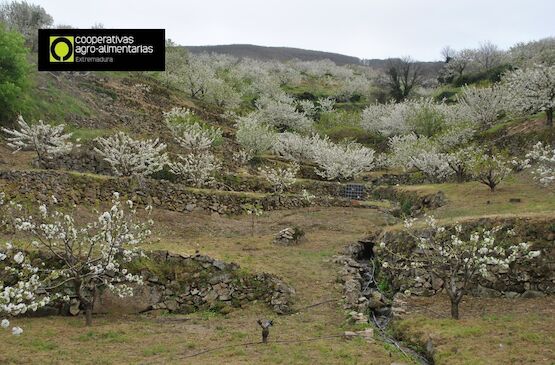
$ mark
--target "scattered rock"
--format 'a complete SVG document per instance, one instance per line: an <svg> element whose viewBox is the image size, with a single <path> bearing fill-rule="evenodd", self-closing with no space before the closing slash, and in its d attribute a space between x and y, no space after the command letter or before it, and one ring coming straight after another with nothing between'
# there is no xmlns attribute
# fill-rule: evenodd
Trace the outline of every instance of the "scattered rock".
<svg viewBox="0 0 555 365"><path fill-rule="evenodd" d="M298 244L300 240L304 237L304 231L297 227L287 227L287 228L280 230L276 235L273 241L274 243L287 246L292 245Z"/></svg>

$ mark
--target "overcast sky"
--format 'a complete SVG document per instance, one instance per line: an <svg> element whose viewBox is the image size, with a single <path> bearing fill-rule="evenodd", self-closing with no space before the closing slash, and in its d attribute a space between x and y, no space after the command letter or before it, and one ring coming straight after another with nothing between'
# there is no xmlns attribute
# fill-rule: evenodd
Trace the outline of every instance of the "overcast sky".
<svg viewBox="0 0 555 365"><path fill-rule="evenodd" d="M182 45L209 45L243 43L270 46L283 46L335 52L365 58L383 58L409 55L420 60L431 60L440 59L440 49L447 44L457 49L477 46L481 41L490 40L504 49L517 42L555 36L555 0L333 0L205 0L193 1L181 0L27 0L41 5L53 16L57 24L67 24L86 29L96 22L103 23L106 28L165 28L167 37Z"/></svg>

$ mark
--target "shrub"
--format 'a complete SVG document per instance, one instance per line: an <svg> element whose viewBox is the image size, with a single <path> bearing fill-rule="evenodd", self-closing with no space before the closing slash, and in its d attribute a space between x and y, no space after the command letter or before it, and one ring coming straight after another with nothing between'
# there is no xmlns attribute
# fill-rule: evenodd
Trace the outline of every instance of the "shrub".
<svg viewBox="0 0 555 365"><path fill-rule="evenodd" d="M23 37L15 32L10 32L5 30L0 22L0 125L7 126L20 110L22 106L22 98L28 85L28 79L29 65L27 61L27 52L24 45L24 41Z"/></svg>

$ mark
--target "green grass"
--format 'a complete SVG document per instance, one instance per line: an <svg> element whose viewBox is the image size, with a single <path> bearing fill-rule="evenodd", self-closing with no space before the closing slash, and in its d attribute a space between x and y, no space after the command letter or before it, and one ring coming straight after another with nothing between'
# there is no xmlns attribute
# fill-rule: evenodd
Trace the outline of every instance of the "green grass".
<svg viewBox="0 0 555 365"><path fill-rule="evenodd" d="M41 119L49 123L59 123L64 121L71 116L90 116L93 112L84 101L78 98L67 90L56 85L54 80L50 77L36 73L32 73L31 77L37 85L33 85L26 96L22 113L28 122Z"/></svg>
<svg viewBox="0 0 555 365"><path fill-rule="evenodd" d="M552 213L555 206L555 191L539 186L528 176L522 173L511 176L500 183L495 192L490 192L488 187L477 182L435 184L423 185L404 186L399 189L410 191L416 191L423 194L428 194L440 191L445 192L447 204L431 212L434 216L445 219L489 215L513 215L529 213ZM512 198L521 198L521 203L512 203L508 201Z"/></svg>
<svg viewBox="0 0 555 365"><path fill-rule="evenodd" d="M439 298L426 298L412 299L417 303L416 308L426 308L420 313L413 313L401 320L394 323L396 333L417 346L423 346L430 338L434 346L434 360L436 365L483 364L553 364L555 360L553 330L552 299L547 298L534 300L488 299L465 298L466 303L461 309L461 319L437 318L437 315L448 311L446 295ZM484 311L489 313L486 315L480 315Z"/></svg>
<svg viewBox="0 0 555 365"><path fill-rule="evenodd" d="M153 356L161 354L168 352L168 349L163 345L153 345L155 346L150 346L142 350L142 354L145 356Z"/></svg>
<svg viewBox="0 0 555 365"><path fill-rule="evenodd" d="M96 138L100 137L104 137L115 133L115 131L109 129L93 128L88 128L80 127L72 125L68 125L65 129L67 133L72 133L72 140L75 141L79 140L82 142L94 140Z"/></svg>

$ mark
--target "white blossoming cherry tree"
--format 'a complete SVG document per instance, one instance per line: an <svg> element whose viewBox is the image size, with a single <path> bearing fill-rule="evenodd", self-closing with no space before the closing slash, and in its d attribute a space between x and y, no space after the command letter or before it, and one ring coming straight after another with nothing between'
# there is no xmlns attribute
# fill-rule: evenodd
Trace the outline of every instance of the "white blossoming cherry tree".
<svg viewBox="0 0 555 365"><path fill-rule="evenodd" d="M169 161L167 154L165 151L166 147L165 143L159 143L159 139L153 140L135 140L123 132L119 132L107 138L102 137L95 139L99 146L94 149L105 161L109 163L115 175L124 177L133 176L147 176L161 170Z"/></svg>
<svg viewBox="0 0 555 365"><path fill-rule="evenodd" d="M164 120L166 124L171 131L176 143L186 151L186 154L177 154L177 160L168 164L172 173L183 179L186 183L191 184L196 187L202 187L212 185L215 181L214 176L221 168L222 164L210 150L214 146L221 142L222 136L222 129L209 126L203 123L200 118L188 109L174 107L168 112L164 113Z"/></svg>
<svg viewBox="0 0 555 365"><path fill-rule="evenodd" d="M197 154L191 153L187 155L178 155L178 161L169 163L171 171L182 179L187 183L199 188L213 185L215 182L215 175L222 167L221 163L211 152L203 152L205 153Z"/></svg>
<svg viewBox="0 0 555 365"><path fill-rule="evenodd" d="M470 160L470 170L473 178L483 184L489 187L491 192L494 192L499 183L503 180L510 174L511 170L509 167L509 162L502 155L482 153L477 151Z"/></svg>
<svg viewBox="0 0 555 365"><path fill-rule="evenodd" d="M96 220L85 224L78 224L71 215L44 205L39 206L39 215L33 215L16 205L9 205L10 213L13 218L12 224L17 232L24 232L32 237L33 249L48 255L52 258L54 264L40 268L43 273L48 274L47 284L40 287L46 298L70 287L85 313L86 325L92 325L92 314L97 293L100 289L108 288L122 297L133 295L133 290L129 283L142 284L142 276L129 273L125 267L126 263L143 254L139 245L145 242L151 232L152 220L142 222L137 217L137 210L132 201L123 202L118 193L114 193L111 208L100 214ZM150 213L152 207L146 206L146 213ZM31 289L37 289L37 285Z"/></svg>
<svg viewBox="0 0 555 365"><path fill-rule="evenodd" d="M204 124L201 119L190 109L175 107L168 112L163 112L163 118L166 125L171 131L176 143L191 153L198 154L203 153L220 142L222 138L222 132L220 128L212 127Z"/></svg>
<svg viewBox="0 0 555 365"><path fill-rule="evenodd" d="M271 185L273 189L276 194L281 194L292 186L296 181L296 176L299 171L299 166L297 163L293 163L290 167L276 167L278 168L264 167L259 169L261 176L265 178Z"/></svg>
<svg viewBox="0 0 555 365"><path fill-rule="evenodd" d="M316 165L315 172L321 177L327 180L345 181L355 179L363 173L372 170L375 166L375 151L371 149L354 142L350 142L342 144L335 144L327 139L322 139L318 141L314 140L313 150L312 154L313 160Z"/></svg>
<svg viewBox="0 0 555 365"><path fill-rule="evenodd" d="M548 186L555 183L555 147L543 144L542 142L538 142L533 147L525 156L527 158L522 162L526 165L523 167L533 167L533 174L535 179L543 186Z"/></svg>
<svg viewBox="0 0 555 365"><path fill-rule="evenodd" d="M533 258L540 255L540 251L531 251L529 243L508 243L514 235L514 231L507 230L502 242L496 241L502 230L501 226L490 229L481 228L468 233L463 232L462 225L456 224L453 230L440 226L433 216L426 216L424 227L415 229L415 219L405 220L405 231L416 242L416 250L419 254L399 252L384 242L380 243L377 249L383 259L382 267L394 272L423 270L443 280L443 287L451 300L451 315L453 319L459 319L459 304L474 280L479 276L485 277L495 275L498 269L508 270L510 264L521 258Z"/></svg>
<svg viewBox="0 0 555 365"><path fill-rule="evenodd" d="M536 113L542 111L546 112L546 124L553 127L553 114L555 106L555 65L549 65L538 64L527 68L516 70L505 75L502 81L507 91L507 102L513 109L525 113Z"/></svg>
<svg viewBox="0 0 555 365"><path fill-rule="evenodd" d="M37 124L29 125L20 114L17 121L19 129L10 129L2 128L3 133L4 132L11 136L7 137L8 145L16 150L14 152L29 148L36 152L39 166L43 168L48 168L48 162L57 156L65 154L71 151L74 145L70 140L72 133L64 133L65 124L53 126L46 124L40 119Z"/></svg>

